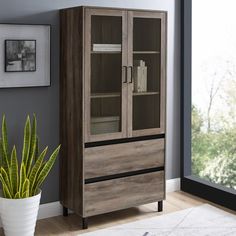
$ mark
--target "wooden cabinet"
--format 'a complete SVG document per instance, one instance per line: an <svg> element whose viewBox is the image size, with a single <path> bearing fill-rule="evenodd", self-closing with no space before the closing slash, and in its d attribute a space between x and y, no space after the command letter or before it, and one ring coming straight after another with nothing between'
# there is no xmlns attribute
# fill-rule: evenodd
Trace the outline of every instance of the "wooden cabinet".
<svg viewBox="0 0 236 236"><path fill-rule="evenodd" d="M71 209L84 218L93 215L103 213L153 201L162 201L165 195L164 187L165 177L165 140L166 74L166 49L167 13L162 11L147 11L139 10L89 7L78 7L60 10L61 28L61 39L60 114L61 119L60 123L62 150L60 163L61 167L60 183L61 189L61 202L64 207ZM103 200L104 192L110 192L111 201ZM112 207L115 202L116 208ZM148 187L151 191L146 191ZM125 191L130 188L130 192Z"/></svg>

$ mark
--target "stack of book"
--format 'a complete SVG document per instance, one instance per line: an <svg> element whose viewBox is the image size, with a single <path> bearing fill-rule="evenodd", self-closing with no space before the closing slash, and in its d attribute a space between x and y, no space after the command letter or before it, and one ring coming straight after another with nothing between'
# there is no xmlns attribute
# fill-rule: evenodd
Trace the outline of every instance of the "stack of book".
<svg viewBox="0 0 236 236"><path fill-rule="evenodd" d="M102 51L100 52L104 51L108 52L110 51L121 52L121 44L93 44L93 51L97 52Z"/></svg>
<svg viewBox="0 0 236 236"><path fill-rule="evenodd" d="M134 81L133 86L133 91L136 92L147 92L147 66L145 66L145 61L141 60L134 60L134 70L133 77Z"/></svg>

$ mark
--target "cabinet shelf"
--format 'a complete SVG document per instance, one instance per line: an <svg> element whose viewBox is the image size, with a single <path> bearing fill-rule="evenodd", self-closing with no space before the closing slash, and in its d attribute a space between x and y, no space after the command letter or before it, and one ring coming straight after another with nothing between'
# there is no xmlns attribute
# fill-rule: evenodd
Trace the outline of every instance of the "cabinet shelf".
<svg viewBox="0 0 236 236"><path fill-rule="evenodd" d="M120 93L92 93L91 96L92 99L99 98L109 98L120 97ZM135 92L134 91L133 96L144 96L153 95L157 95L160 93L158 92Z"/></svg>
<svg viewBox="0 0 236 236"><path fill-rule="evenodd" d="M160 54L160 52L158 51L133 51L133 54Z"/></svg>
<svg viewBox="0 0 236 236"><path fill-rule="evenodd" d="M92 93L91 96L91 98L109 98L120 97L120 93Z"/></svg>
<svg viewBox="0 0 236 236"><path fill-rule="evenodd" d="M121 54L121 51L91 51L91 54Z"/></svg>
<svg viewBox="0 0 236 236"><path fill-rule="evenodd" d="M160 93L158 92L135 92L134 91L133 96L144 96L147 95L145 96L150 95L157 95Z"/></svg>

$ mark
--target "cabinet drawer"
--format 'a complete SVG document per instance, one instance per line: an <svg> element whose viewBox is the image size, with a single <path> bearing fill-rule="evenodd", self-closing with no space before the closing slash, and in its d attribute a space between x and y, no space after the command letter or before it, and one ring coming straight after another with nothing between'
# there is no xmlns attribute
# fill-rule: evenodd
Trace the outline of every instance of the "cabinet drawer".
<svg viewBox="0 0 236 236"><path fill-rule="evenodd" d="M151 173L111 180L89 184L86 184L84 188L84 201L85 205L84 210L84 216L90 216L127 208L148 203L163 200L165 196L164 192L164 171L160 171Z"/></svg>
<svg viewBox="0 0 236 236"><path fill-rule="evenodd" d="M87 148L86 147L84 155L85 160L84 173L85 179L97 177L122 173L139 170L151 168L164 166L164 139L159 139L157 140L151 140L110 145Z"/></svg>

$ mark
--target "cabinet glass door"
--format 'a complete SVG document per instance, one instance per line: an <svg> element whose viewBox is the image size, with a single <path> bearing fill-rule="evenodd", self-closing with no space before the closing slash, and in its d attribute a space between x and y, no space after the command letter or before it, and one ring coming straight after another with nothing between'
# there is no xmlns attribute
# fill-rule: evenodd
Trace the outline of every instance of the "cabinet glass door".
<svg viewBox="0 0 236 236"><path fill-rule="evenodd" d="M148 135L164 133L165 129L164 119L165 121L165 50L166 46L165 35L165 13L153 13L129 12L129 58L128 64L130 69L131 79L129 85L129 94L130 98L129 101L132 101L130 105L130 109L132 113L130 120L131 125L129 125L131 129L129 133L130 136Z"/></svg>
<svg viewBox="0 0 236 236"><path fill-rule="evenodd" d="M87 55L85 59L85 83L86 89L85 93L86 99L86 117L85 122L87 122L86 141L97 141L115 138L120 138L126 136L125 108L126 110L125 99L125 88L127 94L127 85L124 80L125 80L127 59L126 58L127 52L125 38L126 31L125 12L119 11L96 9L86 9L87 24L85 30L85 55Z"/></svg>

